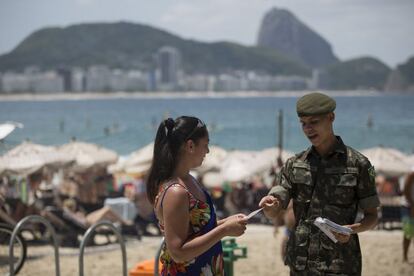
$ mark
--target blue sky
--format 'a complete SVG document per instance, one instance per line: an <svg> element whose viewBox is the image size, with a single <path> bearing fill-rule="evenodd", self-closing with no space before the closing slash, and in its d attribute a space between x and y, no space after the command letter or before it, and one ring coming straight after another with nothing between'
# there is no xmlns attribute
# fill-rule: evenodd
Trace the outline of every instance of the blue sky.
<svg viewBox="0 0 414 276"><path fill-rule="evenodd" d="M390 66L402 63L414 55L414 0L246 0L0 0L0 55L9 52L33 31L50 26L67 26L75 23L92 22L106 22L127 21L146 24L166 30L185 38L191 38L203 41L219 41L223 40L236 42L246 45L255 45L262 16L272 7L284 8L290 10L302 21L330 42L336 55L343 60L367 55L377 57Z"/></svg>

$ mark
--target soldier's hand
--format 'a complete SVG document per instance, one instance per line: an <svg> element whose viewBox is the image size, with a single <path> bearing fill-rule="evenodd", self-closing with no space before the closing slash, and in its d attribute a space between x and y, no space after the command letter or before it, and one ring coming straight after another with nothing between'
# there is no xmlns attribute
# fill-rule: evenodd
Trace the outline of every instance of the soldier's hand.
<svg viewBox="0 0 414 276"><path fill-rule="evenodd" d="M333 231L331 231L335 237L338 241L338 242L343 243L347 243L349 241L350 237L350 235L338 233Z"/></svg>
<svg viewBox="0 0 414 276"><path fill-rule="evenodd" d="M259 206L263 208L264 213L267 218L272 219L276 217L279 211L279 209L280 203L278 199L273 196L269 195L262 198L259 204Z"/></svg>

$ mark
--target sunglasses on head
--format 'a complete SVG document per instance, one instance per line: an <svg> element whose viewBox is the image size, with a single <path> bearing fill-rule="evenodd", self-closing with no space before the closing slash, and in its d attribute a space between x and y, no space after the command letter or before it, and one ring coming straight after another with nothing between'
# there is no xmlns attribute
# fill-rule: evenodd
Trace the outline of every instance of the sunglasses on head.
<svg viewBox="0 0 414 276"><path fill-rule="evenodd" d="M188 140L194 135L197 130L206 126L204 122L202 120L198 119L197 119L198 121L196 126L190 133L187 137L186 140Z"/></svg>

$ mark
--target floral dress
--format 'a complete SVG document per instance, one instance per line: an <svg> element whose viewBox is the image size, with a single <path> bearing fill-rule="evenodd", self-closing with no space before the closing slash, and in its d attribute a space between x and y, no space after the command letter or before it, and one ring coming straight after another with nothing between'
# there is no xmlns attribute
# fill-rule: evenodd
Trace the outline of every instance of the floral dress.
<svg viewBox="0 0 414 276"><path fill-rule="evenodd" d="M199 276L223 276L224 272L222 246L220 241L219 241L207 251L193 259L187 262L181 263L173 260L165 243L164 244L160 258L162 265L162 270L161 275L166 276L181 276L186 275ZM192 233L188 237L189 240L209 232L217 226L217 219L211 198L207 192L203 189L206 196L206 202L201 201L191 194L189 190L184 186L178 183L174 183L161 188L156 199L155 205L156 207L159 195L162 195L161 204L161 208L166 191L171 187L177 185L181 186L187 191L189 200L190 228ZM164 231L164 227L161 223L159 224L161 231Z"/></svg>

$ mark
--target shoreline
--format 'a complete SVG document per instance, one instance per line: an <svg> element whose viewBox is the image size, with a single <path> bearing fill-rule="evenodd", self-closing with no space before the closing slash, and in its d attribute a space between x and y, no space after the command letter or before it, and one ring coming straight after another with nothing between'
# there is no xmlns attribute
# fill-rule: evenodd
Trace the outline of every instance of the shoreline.
<svg viewBox="0 0 414 276"><path fill-rule="evenodd" d="M110 92L106 93L100 92L70 93L42 94L27 93L11 94L0 94L0 102L27 101L69 101L92 100L132 99L179 99L186 98L190 99L215 98L246 98L287 97L299 97L312 91L305 90L307 91L266 91L268 92L248 91L220 92L161 92ZM349 97L364 97L388 95L409 95L406 93L397 93L363 90L341 91L320 91L332 96Z"/></svg>

